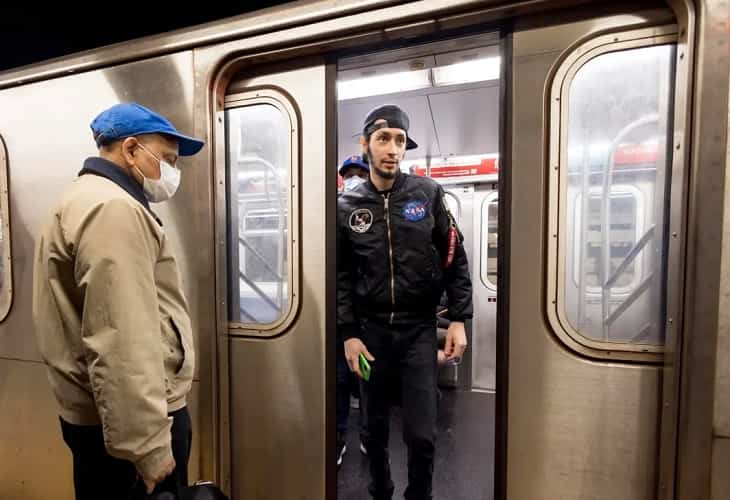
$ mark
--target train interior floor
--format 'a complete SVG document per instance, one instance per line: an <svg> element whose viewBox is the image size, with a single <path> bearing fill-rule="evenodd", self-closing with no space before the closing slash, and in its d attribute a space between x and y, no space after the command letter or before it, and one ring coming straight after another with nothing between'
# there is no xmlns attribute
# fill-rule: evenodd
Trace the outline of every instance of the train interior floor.
<svg viewBox="0 0 730 500"><path fill-rule="evenodd" d="M494 468L493 464L495 428L495 395L490 393L440 389L442 396L439 409L433 484L433 495L435 499L452 500L491 500L493 496ZM367 458L359 451L359 409L351 409L347 437L347 451L338 472L338 500L370 500L367 490L369 476ZM402 498L407 482L407 452L402 439L402 427L399 407L392 410L390 438L391 472L395 487L394 499Z"/></svg>

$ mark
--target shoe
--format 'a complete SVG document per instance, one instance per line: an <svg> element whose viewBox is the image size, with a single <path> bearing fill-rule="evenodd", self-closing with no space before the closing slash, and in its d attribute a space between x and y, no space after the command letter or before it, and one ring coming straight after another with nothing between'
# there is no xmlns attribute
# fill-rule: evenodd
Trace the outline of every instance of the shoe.
<svg viewBox="0 0 730 500"><path fill-rule="evenodd" d="M350 408L355 409L359 409L360 405L359 403L359 399L355 397L351 396L350 397Z"/></svg>
<svg viewBox="0 0 730 500"><path fill-rule="evenodd" d="M360 451L363 455L367 456L367 450L363 442L361 440L360 444L360 448L359 446Z"/></svg>
<svg viewBox="0 0 730 500"><path fill-rule="evenodd" d="M346 445L343 441L342 443L338 443L337 448L337 467L341 466L343 459L343 457L347 450Z"/></svg>

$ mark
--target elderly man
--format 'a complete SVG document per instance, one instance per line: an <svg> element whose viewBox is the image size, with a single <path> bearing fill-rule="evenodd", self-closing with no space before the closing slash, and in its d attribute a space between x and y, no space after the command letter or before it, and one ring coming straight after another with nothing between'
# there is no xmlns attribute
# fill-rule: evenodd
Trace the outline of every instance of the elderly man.
<svg viewBox="0 0 730 500"><path fill-rule="evenodd" d="M338 329L344 339L344 351L351 370L363 377L361 356L370 363L369 380L364 383L366 414L365 444L370 462L371 481L369 491L374 499L389 500L395 490L390 473L388 449L389 414L393 393L398 393L402 408L404 440L408 447L408 486L404 495L407 500L431 500L437 409L436 377L437 353L436 312L443 289L448 293L450 323L444 349L448 361L461 359L467 343L464 321L472 316L472 291L467 259L460 233L444 199L443 189L432 179L401 173L400 163L406 150L418 147L408 135L409 118L398 106L386 105L372 110L364 120L361 147L370 167L369 180L338 196L337 296Z"/></svg>
<svg viewBox="0 0 730 500"><path fill-rule="evenodd" d="M136 103L122 103L105 110L90 125L100 155L86 159L78 176L64 192L37 240L34 272L33 315L38 344L49 371L49 379L59 407L62 435L73 456L73 477L77 500L146 498L146 493L168 491L178 495L186 483L192 426L185 401L192 384L195 358L191 323L177 265L169 239L148 203L165 201L174 194L180 182L177 157L197 154L204 142L179 133L168 119Z"/></svg>

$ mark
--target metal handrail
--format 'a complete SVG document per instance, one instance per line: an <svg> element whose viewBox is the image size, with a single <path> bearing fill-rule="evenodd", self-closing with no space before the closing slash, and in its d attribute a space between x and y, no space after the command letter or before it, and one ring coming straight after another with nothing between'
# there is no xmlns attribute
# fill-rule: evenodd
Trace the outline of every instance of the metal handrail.
<svg viewBox="0 0 730 500"><path fill-rule="evenodd" d="M239 304L239 310L242 316L244 316L248 319L250 323L256 323L258 322L255 317Z"/></svg>
<svg viewBox="0 0 730 500"><path fill-rule="evenodd" d="M281 307L277 304L251 280L243 273L239 271L239 277L258 295L268 304L272 307L278 312L281 312Z"/></svg>
<svg viewBox="0 0 730 500"><path fill-rule="evenodd" d="M634 336L631 338L630 342L634 344L644 343L645 340L648 339L653 329L653 325L650 323L648 323Z"/></svg>
<svg viewBox="0 0 730 500"><path fill-rule="evenodd" d="M608 275L610 268L610 212L611 192L615 154L615 150L624 138L630 133L638 128L651 123L659 123L659 118L658 114L654 113L642 117L630 123L620 130L612 142L609 151L608 161L605 168L602 187L603 196L601 210L602 227L601 270L601 282L608 283ZM607 340L609 336L609 327L612 322L608 322L609 316L614 316L615 312L609 314L609 290L604 287L602 297L603 339Z"/></svg>
<svg viewBox="0 0 730 500"><path fill-rule="evenodd" d="M656 274L653 270L631 293L613 312L604 319L604 326L608 327L612 324L641 296L644 291L648 289L656 275Z"/></svg>
<svg viewBox="0 0 730 500"><path fill-rule="evenodd" d="M247 241L244 237L239 234L239 242L243 244L263 265L263 267L275 277L276 277L278 281L282 281L283 276L271 267L264 256L262 256L256 248Z"/></svg>
<svg viewBox="0 0 730 500"><path fill-rule="evenodd" d="M280 277L277 283L277 297L280 303L284 302L283 280L281 277L283 274L283 256L287 241L285 230L285 224L283 214L287 213L287 199L281 196L283 185L274 165L265 159L260 157L251 155L250 157L244 156L239 156L239 162L246 161L253 163L260 163L264 168L264 177L265 195L268 200L272 199L271 192L269 188L269 175L272 175L276 197L276 201L279 206L278 228L280 237L280 243L278 247L277 260L279 270L275 273Z"/></svg>
<svg viewBox="0 0 730 500"><path fill-rule="evenodd" d="M614 285L626 268L631 264L646 245L654 236L655 227L654 225L649 228L639 240L631 249L613 273L604 284L602 287L604 291Z"/></svg>

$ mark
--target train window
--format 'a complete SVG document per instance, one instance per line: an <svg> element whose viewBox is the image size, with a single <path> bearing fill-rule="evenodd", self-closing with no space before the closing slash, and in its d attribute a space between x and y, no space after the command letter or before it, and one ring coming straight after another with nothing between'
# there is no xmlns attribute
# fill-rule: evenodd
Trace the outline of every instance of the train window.
<svg viewBox="0 0 730 500"><path fill-rule="evenodd" d="M10 235L9 200L8 181L8 156L3 139L0 136L0 322L6 317L9 311L12 299L12 273L11 258Z"/></svg>
<svg viewBox="0 0 730 500"><path fill-rule="evenodd" d="M666 145L671 141L671 120L675 45L666 43L611 51L606 49L573 65L557 89L560 121L559 147L558 200L560 218L555 230L558 265L556 299L560 322L570 336L583 345L609 351L660 351L664 340L663 322L667 201L667 166L672 159Z"/></svg>
<svg viewBox="0 0 730 500"><path fill-rule="evenodd" d="M227 99L225 115L228 204L228 229L229 319L232 325L257 329L268 329L280 324L291 310L292 296L292 264L293 242L291 237L292 177L292 139L295 129L292 114L272 92L270 98L256 92L251 98Z"/></svg>
<svg viewBox="0 0 730 500"><path fill-rule="evenodd" d="M497 285L497 273L498 217L498 198L496 192L487 196L482 203L481 216L481 225L482 229L481 246L480 273L482 281L486 287L496 291Z"/></svg>

